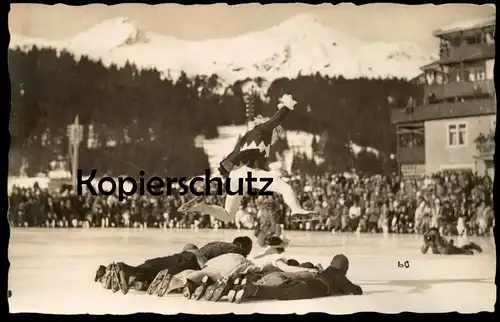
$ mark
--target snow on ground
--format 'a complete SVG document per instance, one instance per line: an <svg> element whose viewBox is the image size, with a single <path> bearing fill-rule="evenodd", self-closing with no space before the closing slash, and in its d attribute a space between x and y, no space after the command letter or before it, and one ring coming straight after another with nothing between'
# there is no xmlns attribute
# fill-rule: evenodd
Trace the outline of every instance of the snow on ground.
<svg viewBox="0 0 500 322"><path fill-rule="evenodd" d="M244 135L247 130L246 125L234 125L230 126L222 126L218 128L219 136L214 139L205 139L201 136L196 139L196 145L202 147L203 147L209 158L209 163L212 168L216 168L221 160L231 152L235 145L239 136ZM286 131L286 135L290 152L299 153L305 153L309 159L313 159L312 142L315 134L313 134L302 131ZM361 146L352 142L351 141L350 147L354 155L357 155L365 148L367 152L375 154L378 157L382 155L381 152L374 148ZM315 136L318 141L320 136Z"/></svg>
<svg viewBox="0 0 500 322"><path fill-rule="evenodd" d="M71 172L63 169L55 169L57 170L52 170L48 172L47 176L51 179L66 179L71 178Z"/></svg>
<svg viewBox="0 0 500 322"><path fill-rule="evenodd" d="M209 158L209 163L212 169L218 167L220 161L232 151L240 135L244 135L247 131L247 125L234 125L230 126L224 126L218 127L219 135L216 139L205 139L201 136L196 139L198 146L203 147ZM311 146L314 135L310 133L299 131L288 131L286 132L289 148L295 152L304 153L311 159L313 155Z"/></svg>
<svg viewBox="0 0 500 322"><path fill-rule="evenodd" d="M236 313L273 313L277 314L319 312L335 314L346 314L363 311L394 313L405 311L424 313L457 311L461 313L492 312L496 298L496 287L494 283L496 264L494 239L473 239L484 248L484 253L471 256L443 256L420 253L421 237L412 235L363 235L345 234L335 235L317 232L286 232L292 243L285 254L289 258L321 264L326 268L334 254L343 253L349 257L350 263L348 277L363 288L364 292L362 296L331 297L289 302L278 302L274 301L233 304L227 303L225 299L218 303L189 301L175 294L160 298L132 292L125 296L120 293L113 294L92 281L98 265L121 260L136 265L148 258L163 256L180 251L185 243L203 244L215 240L230 240L239 235L252 235L251 231L225 231L221 230L185 231L150 229L144 231L133 229L24 229L14 228L11 232L9 259L11 263L9 275L9 288L12 292L9 304L11 313L24 312L70 314L129 314L139 312L211 314ZM398 262L409 261L409 268L398 268Z"/></svg>
<svg viewBox="0 0 500 322"><path fill-rule="evenodd" d="M9 195L12 190L13 186L16 186L20 188L32 188L37 182L41 189L47 189L50 181L50 178L44 177L9 177L8 180L8 191Z"/></svg>
<svg viewBox="0 0 500 322"><path fill-rule="evenodd" d="M223 159L223 158L229 154L235 146L240 135L244 135L247 130L246 125L235 125L231 126L222 126L218 127L219 135L216 139L205 139L201 136L196 139L198 141L197 145L204 148L206 154L208 155L210 167L215 169Z"/></svg>

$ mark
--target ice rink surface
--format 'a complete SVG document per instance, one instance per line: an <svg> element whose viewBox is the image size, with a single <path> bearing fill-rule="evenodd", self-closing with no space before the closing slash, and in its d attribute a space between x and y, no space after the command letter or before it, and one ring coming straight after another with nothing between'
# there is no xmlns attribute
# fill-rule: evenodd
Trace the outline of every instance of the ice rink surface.
<svg viewBox="0 0 500 322"><path fill-rule="evenodd" d="M237 313L272 313L277 314L319 312L341 314L367 311L387 313L412 312L448 312L473 313L481 311L493 312L496 299L495 273L496 265L494 238L482 239L469 238L483 247L483 253L472 256L444 256L420 253L422 237L411 235L375 235L337 234L313 232L286 232L287 237L292 241L284 256L327 266L334 255L340 253L347 255L350 261L349 278L364 289L364 296L331 297L298 301L274 301L233 304L222 301L217 303L187 300L176 294L168 295L162 298L131 292L125 296L120 292L114 294L93 281L97 265L117 261L123 261L133 265L142 263L146 259L179 252L186 243L194 243L200 246L207 242L218 240L230 241L238 235L252 235L251 231L185 231L150 229L146 230L126 229L15 229L11 231L9 254L11 265L9 276L9 289L13 291L9 306L12 313L23 312L66 314L128 314L140 312L210 314ZM409 268L398 268L398 262L409 261ZM457 239L456 244L460 245L465 241Z"/></svg>

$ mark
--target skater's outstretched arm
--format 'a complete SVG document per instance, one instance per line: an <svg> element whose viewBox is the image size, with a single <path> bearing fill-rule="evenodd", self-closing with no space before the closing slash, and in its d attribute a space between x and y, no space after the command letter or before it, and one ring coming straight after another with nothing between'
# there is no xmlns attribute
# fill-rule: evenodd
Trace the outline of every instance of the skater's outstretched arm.
<svg viewBox="0 0 500 322"><path fill-rule="evenodd" d="M362 288L359 286L351 282L345 275L339 275L341 274L337 275L335 281L335 285L338 289L339 292L340 290L340 294L331 294L334 295L362 295L363 293Z"/></svg>
<svg viewBox="0 0 500 322"><path fill-rule="evenodd" d="M258 254L253 257L254 261L255 259L259 259L263 257L275 254L279 253L278 252L278 250L276 248L268 246L265 250Z"/></svg>
<svg viewBox="0 0 500 322"><path fill-rule="evenodd" d="M280 237L272 236L267 238L265 242L268 246L260 253L255 256L254 255L254 259L258 259L268 255L277 254L283 253L285 249L289 246L290 241L285 237ZM275 240L277 239L280 243L281 244L269 244L269 241L271 238Z"/></svg>
<svg viewBox="0 0 500 322"><path fill-rule="evenodd" d="M273 130L275 128L280 125L280 124L289 113L294 110L294 106L295 106L297 102L293 100L292 96L288 94L284 94L279 100L278 108L279 110L272 116L270 120L256 127L265 131L269 130Z"/></svg>
<svg viewBox="0 0 500 322"><path fill-rule="evenodd" d="M325 270L318 275L319 279L323 281L329 288L328 295L362 295L362 291L361 287L353 283L346 277L345 273L338 269L331 266Z"/></svg>
<svg viewBox="0 0 500 322"><path fill-rule="evenodd" d="M290 111L292 111L287 108L281 108L267 121L255 127L255 129L260 129L266 131L270 131L279 126L284 119L290 112Z"/></svg>

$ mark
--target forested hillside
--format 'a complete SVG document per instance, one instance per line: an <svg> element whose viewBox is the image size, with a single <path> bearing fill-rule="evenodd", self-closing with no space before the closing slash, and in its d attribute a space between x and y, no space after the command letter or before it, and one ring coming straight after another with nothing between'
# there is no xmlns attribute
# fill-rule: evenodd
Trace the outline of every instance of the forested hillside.
<svg viewBox="0 0 500 322"><path fill-rule="evenodd" d="M218 76L189 78L183 74L176 82L161 77L157 70L139 70L129 64L122 68L104 66L98 61L93 61L84 57L76 61L71 54L50 49L34 49L28 51L10 49L10 70L12 90L11 132L12 136L11 159L11 174L19 170L20 158L27 158L29 175L46 170L51 160L67 153L67 127L78 114L81 125L86 125L84 143L81 147L81 169L96 168L111 175L118 175L142 170L159 175L182 176L197 174L209 164L203 149L194 146L194 138L201 133L210 138L217 136L217 127L221 125L244 124L246 117L245 94L242 89L245 81L236 82L222 94L217 94ZM343 170L347 165L347 155L341 152L349 140L361 145L373 147L387 153L395 151L395 132L390 123L390 109L406 104L409 97L418 97L421 90L403 79L363 79L347 80L341 77L334 78L318 75L300 76L294 79L277 79L270 86L263 101L259 95L250 95L256 114L273 115L278 97L284 93L291 93L298 102L295 112L284 122L286 128L320 134L325 139L316 143L316 150L334 170Z"/></svg>

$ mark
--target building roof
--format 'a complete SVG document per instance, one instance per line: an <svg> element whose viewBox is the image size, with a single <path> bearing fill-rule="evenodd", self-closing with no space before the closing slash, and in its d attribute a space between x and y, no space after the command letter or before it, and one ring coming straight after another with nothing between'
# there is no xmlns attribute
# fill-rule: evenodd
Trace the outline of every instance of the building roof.
<svg viewBox="0 0 500 322"><path fill-rule="evenodd" d="M425 74L424 73L420 73L420 74L416 76L411 79L410 78L410 83L414 83L413 84L417 83L417 84L421 83L423 77L425 77Z"/></svg>
<svg viewBox="0 0 500 322"><path fill-rule="evenodd" d="M440 62L441 61L435 61L433 62L428 64L420 67L421 70L423 71L430 70L441 71Z"/></svg>
<svg viewBox="0 0 500 322"><path fill-rule="evenodd" d="M433 32L434 36L440 36L451 33L463 31L476 29L488 27L496 25L496 15L493 15L486 18L457 22L440 29Z"/></svg>

